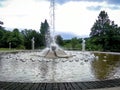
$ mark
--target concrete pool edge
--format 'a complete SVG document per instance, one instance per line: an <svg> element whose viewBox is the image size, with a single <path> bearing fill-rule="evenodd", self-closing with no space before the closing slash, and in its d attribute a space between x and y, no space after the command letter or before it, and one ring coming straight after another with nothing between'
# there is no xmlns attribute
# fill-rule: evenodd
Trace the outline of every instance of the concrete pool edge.
<svg viewBox="0 0 120 90"><path fill-rule="evenodd" d="M90 52L94 53L98 53L109 54L113 54L120 55L120 52L108 52L96 51L91 51ZM89 52L89 51L88 51L88 52Z"/></svg>
<svg viewBox="0 0 120 90"><path fill-rule="evenodd" d="M54 83L27 83L11 82L0 82L0 89L7 90L5 89L10 90L16 89L15 90L17 89L22 90L42 90L40 89L45 90L84 90L89 89L94 90L92 89L96 90L98 89L102 90L105 89L103 90L109 89L107 90L111 89L109 90L115 90L113 89L118 90L115 88L119 88L117 89L119 90L120 84L120 79L110 79L112 80L97 81L80 82L70 82Z"/></svg>

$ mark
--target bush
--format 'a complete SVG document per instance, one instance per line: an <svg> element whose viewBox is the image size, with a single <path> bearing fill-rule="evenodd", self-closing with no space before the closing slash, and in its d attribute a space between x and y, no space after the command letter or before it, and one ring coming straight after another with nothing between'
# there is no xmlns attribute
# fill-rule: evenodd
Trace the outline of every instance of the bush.
<svg viewBox="0 0 120 90"><path fill-rule="evenodd" d="M21 45L20 45L15 49L25 49L25 46Z"/></svg>

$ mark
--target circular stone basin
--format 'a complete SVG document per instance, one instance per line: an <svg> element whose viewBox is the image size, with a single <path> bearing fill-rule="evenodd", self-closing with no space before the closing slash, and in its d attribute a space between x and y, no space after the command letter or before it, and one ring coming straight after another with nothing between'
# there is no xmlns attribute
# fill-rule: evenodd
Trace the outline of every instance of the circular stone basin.
<svg viewBox="0 0 120 90"><path fill-rule="evenodd" d="M119 72L116 71L119 67L117 69L114 68L115 64L119 66L118 63L116 64L116 62L109 62L108 54L100 56L102 55L99 53L95 53L76 51L66 51L64 52L68 54L73 56L72 57L64 58L57 58L51 59L53 58L48 58L42 57L40 54L42 53L39 51L25 51L21 52L8 52L0 53L0 81L22 82L63 82L68 82L93 81L107 79L119 78ZM120 58L120 57L116 58L112 58L115 60L118 59L119 62ZM108 68L111 67L113 68ZM110 56L112 56L111 54ZM118 56L120 56L119 54Z"/></svg>

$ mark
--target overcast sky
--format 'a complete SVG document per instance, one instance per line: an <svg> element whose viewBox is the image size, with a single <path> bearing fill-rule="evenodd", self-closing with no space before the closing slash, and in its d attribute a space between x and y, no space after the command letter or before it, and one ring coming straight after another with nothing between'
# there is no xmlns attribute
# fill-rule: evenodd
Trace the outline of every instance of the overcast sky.
<svg viewBox="0 0 120 90"><path fill-rule="evenodd" d="M116 25L117 23L120 27L120 0L55 0L56 4L55 5L56 9L55 10L55 19L56 17L55 24L55 31L58 32L69 32L73 34L75 34L81 37L84 36L89 36L90 30L92 26L97 18L101 10L105 10L108 13L110 20L114 20L115 22ZM50 14L49 16L50 8L49 10L50 4L49 0L0 0L0 20L4 22L4 25L2 26L9 28L15 28L30 29L34 29L38 31L40 29L40 25L42 21L43 23L45 19L47 19L49 23Z"/></svg>

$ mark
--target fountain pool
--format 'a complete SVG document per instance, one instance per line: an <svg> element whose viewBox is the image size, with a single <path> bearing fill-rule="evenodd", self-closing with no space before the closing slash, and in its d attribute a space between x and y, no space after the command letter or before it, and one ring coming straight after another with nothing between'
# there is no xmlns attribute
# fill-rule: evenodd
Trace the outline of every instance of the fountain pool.
<svg viewBox="0 0 120 90"><path fill-rule="evenodd" d="M0 55L0 81L13 82L49 82L47 83L56 82L68 82L93 81L100 80L113 79L120 78L120 53L110 53L92 52L94 53L83 51L85 52L79 51L64 51L68 54L71 55L73 55L73 57L63 58L53 58L53 59L42 57L40 56L41 52L42 51L21 51L17 52L1 52Z"/></svg>
<svg viewBox="0 0 120 90"><path fill-rule="evenodd" d="M6 53L2 53L0 56L1 57L0 62L0 81L4 81L21 82L66 82L81 81L96 80L93 74L92 75L91 65L90 63L92 62L94 58L94 54L92 54L88 52L83 52L85 53L78 51L65 51L66 53L74 55L73 57L63 58L57 58L51 59L43 57L40 56L40 51L36 52L22 52Z"/></svg>

